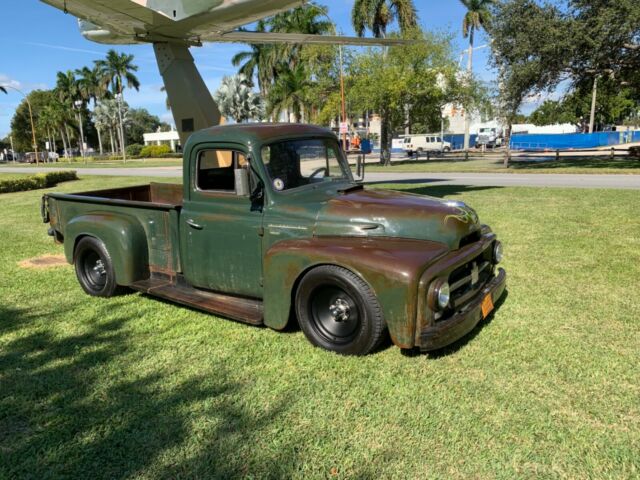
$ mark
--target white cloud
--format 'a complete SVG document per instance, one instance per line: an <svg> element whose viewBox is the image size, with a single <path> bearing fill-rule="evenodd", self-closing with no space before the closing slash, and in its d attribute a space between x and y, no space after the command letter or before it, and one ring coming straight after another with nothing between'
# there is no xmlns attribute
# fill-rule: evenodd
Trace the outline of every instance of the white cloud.
<svg viewBox="0 0 640 480"><path fill-rule="evenodd" d="M22 88L22 84L18 81L9 77L8 75L2 74L0 72L0 85L6 86L14 88L21 89Z"/></svg>

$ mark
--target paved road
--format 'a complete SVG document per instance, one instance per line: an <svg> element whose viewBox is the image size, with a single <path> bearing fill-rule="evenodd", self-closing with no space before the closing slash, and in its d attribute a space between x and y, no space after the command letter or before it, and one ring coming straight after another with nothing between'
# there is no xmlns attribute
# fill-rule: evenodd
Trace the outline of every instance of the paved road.
<svg viewBox="0 0 640 480"><path fill-rule="evenodd" d="M475 173L391 173L372 172L367 174L367 182L374 183L390 182L409 183L424 183L441 185L499 186L503 187L518 186L544 187L633 189L640 189L640 175L563 174L509 174ZM76 168L79 175L128 176L155 177L180 177L182 173L182 167L150 167L146 168ZM48 168L0 167L0 172L11 173L34 173L52 171Z"/></svg>

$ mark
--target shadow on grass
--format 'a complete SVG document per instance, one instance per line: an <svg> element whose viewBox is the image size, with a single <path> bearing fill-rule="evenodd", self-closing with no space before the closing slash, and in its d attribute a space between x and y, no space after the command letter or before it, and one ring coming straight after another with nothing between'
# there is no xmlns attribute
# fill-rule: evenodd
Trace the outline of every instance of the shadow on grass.
<svg viewBox="0 0 640 480"><path fill-rule="evenodd" d="M47 328L47 319L59 316L58 312L37 313L0 306L0 413L0 478L126 478L139 476L146 470L156 471L155 476L170 478L187 477L230 478L250 475L252 467L269 473L271 464L287 477L285 453L293 448L283 445L281 458L266 458L258 446L247 449L259 436L259 432L277 422L289 402L287 398L272 399L271 407L253 408L242 395L243 385L232 381L222 359L215 366L215 375L189 378L170 389L165 386L167 379L159 373L132 375L130 369L126 379L120 379L118 365L129 360L123 357L130 351L131 339L124 327L132 318L117 315L118 306L111 304L96 308L95 317L104 321L86 324L86 333L66 337ZM159 459L166 467L158 473ZM199 436L193 445L194 428ZM201 419L200 425L194 425L194 417Z"/></svg>
<svg viewBox="0 0 640 480"><path fill-rule="evenodd" d="M529 169L544 170L549 170L569 168L597 169L618 169L622 170L629 169L640 169L640 161L632 158L618 158L612 159L608 156L589 156L587 157L567 157L557 160L553 157L549 158L544 158L544 161L539 160L514 160L510 163L510 167L514 170L521 170L525 171Z"/></svg>
<svg viewBox="0 0 640 480"><path fill-rule="evenodd" d="M490 186L454 185L425 185L426 181L422 180L415 181L413 180L405 180L407 181L383 182L386 184L394 185L394 189L404 192L441 198L452 196L456 196L467 193L499 189L504 187ZM420 187L406 188L395 188L395 184L410 185L420 184Z"/></svg>
<svg viewBox="0 0 640 480"><path fill-rule="evenodd" d="M463 348L477 337L483 329L493 321L495 313L505 302L509 295L508 289L505 292L494 306L494 310L487 318L482 321L469 333L457 341L441 349L429 352L425 355L431 359L436 359L445 357L454 354Z"/></svg>

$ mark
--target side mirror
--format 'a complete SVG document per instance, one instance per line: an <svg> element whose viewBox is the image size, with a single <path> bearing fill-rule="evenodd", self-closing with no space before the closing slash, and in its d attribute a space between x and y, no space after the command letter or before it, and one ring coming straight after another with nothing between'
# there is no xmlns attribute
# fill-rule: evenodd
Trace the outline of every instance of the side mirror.
<svg viewBox="0 0 640 480"><path fill-rule="evenodd" d="M248 171L246 168L234 169L235 184L235 188L237 196L247 196L250 194L249 181Z"/></svg>

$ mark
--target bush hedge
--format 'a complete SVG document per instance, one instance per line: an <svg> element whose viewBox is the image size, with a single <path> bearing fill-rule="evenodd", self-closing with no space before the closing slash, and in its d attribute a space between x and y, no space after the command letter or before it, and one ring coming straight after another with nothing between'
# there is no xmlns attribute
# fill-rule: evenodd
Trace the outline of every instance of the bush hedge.
<svg viewBox="0 0 640 480"><path fill-rule="evenodd" d="M132 157L140 155L140 153L144 147L143 145L139 144L132 144L127 146L125 150L128 157Z"/></svg>
<svg viewBox="0 0 640 480"><path fill-rule="evenodd" d="M56 186L58 183L78 179L76 171L68 170L70 171L57 171L38 174L22 178L14 179L0 180L0 194L5 193L25 191L46 188L50 188Z"/></svg>
<svg viewBox="0 0 640 480"><path fill-rule="evenodd" d="M153 157L157 157L171 153L171 148L167 145L147 145L141 149L140 153L139 153L141 157L148 158Z"/></svg>

